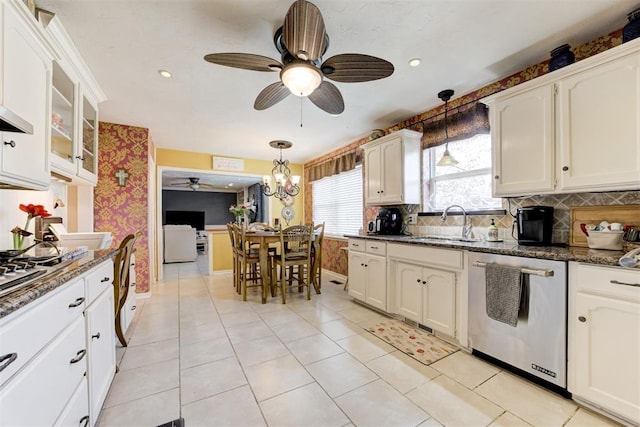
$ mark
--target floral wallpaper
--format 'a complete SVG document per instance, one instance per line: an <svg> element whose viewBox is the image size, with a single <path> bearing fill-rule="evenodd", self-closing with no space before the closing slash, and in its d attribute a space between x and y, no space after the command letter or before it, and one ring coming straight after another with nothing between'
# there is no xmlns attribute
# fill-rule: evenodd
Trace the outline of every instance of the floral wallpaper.
<svg viewBox="0 0 640 427"><path fill-rule="evenodd" d="M548 73L548 59L540 63L532 65L523 70L476 90L449 101L449 108L453 109L533 79ZM362 145L370 141L369 136L350 143L337 150L326 154L309 162L304 165L304 201L305 221L309 223L312 219L312 189L309 179L309 168L341 154L356 150ZM619 45L622 43L622 28L572 49L575 55L576 62ZM326 256L323 249L323 268L341 274L347 275L347 251L337 250L336 246L346 245L346 242L325 237L326 246L331 250L330 255ZM422 122L428 123L429 119L444 113L444 104L416 116L407 119L392 126L385 130L385 134L404 128L411 128L417 131L422 131ZM363 228L368 220L375 218L379 207L366 207L364 213L364 221ZM560 234L554 237L554 241L563 241L567 237L565 230L560 230ZM430 224L433 220L420 217L417 226L424 226ZM500 218L500 225L506 228L507 219ZM412 212L418 212L413 205L408 208Z"/></svg>
<svg viewBox="0 0 640 427"><path fill-rule="evenodd" d="M94 190L94 225L96 231L110 231L113 235L113 247L117 247L125 236L132 233L142 233L135 242L136 256L136 293L149 292L149 276L148 211L148 190L149 156L153 151L153 144L150 138L148 129L131 126L101 122L99 129L99 159L98 182ZM120 186L116 173L122 169L128 174L124 186Z"/></svg>

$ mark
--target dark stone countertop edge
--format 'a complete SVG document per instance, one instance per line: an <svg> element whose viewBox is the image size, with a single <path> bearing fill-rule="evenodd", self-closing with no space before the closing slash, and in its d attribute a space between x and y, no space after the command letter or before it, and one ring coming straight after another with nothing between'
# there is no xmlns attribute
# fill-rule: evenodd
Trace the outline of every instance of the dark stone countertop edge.
<svg viewBox="0 0 640 427"><path fill-rule="evenodd" d="M21 287L12 292L0 297L0 319L5 317L32 302L46 295L50 292L64 285L64 284L86 272L117 254L118 248L113 249L97 250L90 250L82 256L72 260L72 262L63 266L58 270L53 269L52 273L46 275L41 279L35 281L27 286Z"/></svg>
<svg viewBox="0 0 640 427"><path fill-rule="evenodd" d="M603 250L591 249L582 247L536 246L524 246L512 241L496 242L479 241L475 242L463 242L422 238L417 236L373 235L352 234L343 237L376 240L392 243L406 244L463 250L486 253L563 261L572 261L600 265L621 267L617 261L624 255L624 251Z"/></svg>

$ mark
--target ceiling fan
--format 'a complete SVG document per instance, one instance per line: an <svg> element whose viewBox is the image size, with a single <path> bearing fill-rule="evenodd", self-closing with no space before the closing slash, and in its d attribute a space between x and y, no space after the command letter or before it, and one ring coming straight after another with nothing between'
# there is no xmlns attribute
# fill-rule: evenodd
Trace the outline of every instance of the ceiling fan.
<svg viewBox="0 0 640 427"><path fill-rule="evenodd" d="M203 184L199 183L200 179L201 178L195 177L190 177L187 182L179 183L172 183L169 185L174 186L181 186L186 188L187 187L191 188L194 192L201 188L207 188L211 189L215 188L214 186L207 184Z"/></svg>
<svg viewBox="0 0 640 427"><path fill-rule="evenodd" d="M323 18L317 6L307 0L296 0L290 7L285 17L283 25L276 31L273 38L275 46L281 55L281 62L265 56L245 53L214 53L206 55L204 59L209 62L220 65L256 71L271 72L280 71L280 81L267 86L258 95L254 104L255 110L264 110L283 100L291 93L298 96L307 96L313 104L330 114L341 114L344 110L344 102L341 94L337 87L323 78L344 83L365 82L385 78L394 73L394 67L390 62L373 56L351 53L335 55L323 62L322 58L329 45L329 37L326 33Z"/></svg>

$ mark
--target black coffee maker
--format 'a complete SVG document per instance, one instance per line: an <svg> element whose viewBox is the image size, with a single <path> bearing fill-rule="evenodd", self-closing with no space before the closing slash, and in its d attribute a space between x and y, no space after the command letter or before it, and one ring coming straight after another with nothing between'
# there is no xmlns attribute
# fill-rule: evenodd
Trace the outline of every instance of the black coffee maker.
<svg viewBox="0 0 640 427"><path fill-rule="evenodd" d="M539 246L546 246L551 245L553 221L553 214L554 208L547 206L530 206L517 209L516 219L518 232L518 242L520 245Z"/></svg>
<svg viewBox="0 0 640 427"><path fill-rule="evenodd" d="M402 233L403 223L399 208L381 208L376 218L376 224L375 229L377 234L398 235Z"/></svg>

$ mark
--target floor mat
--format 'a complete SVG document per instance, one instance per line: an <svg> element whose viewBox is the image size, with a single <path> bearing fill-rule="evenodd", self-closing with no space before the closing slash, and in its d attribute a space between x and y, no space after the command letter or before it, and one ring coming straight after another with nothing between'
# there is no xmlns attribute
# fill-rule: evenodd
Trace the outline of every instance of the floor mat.
<svg viewBox="0 0 640 427"><path fill-rule="evenodd" d="M451 344L417 328L412 327L401 321L393 319L384 319L376 321L364 326L364 329L411 357L424 364L428 365L459 350L459 348Z"/></svg>

